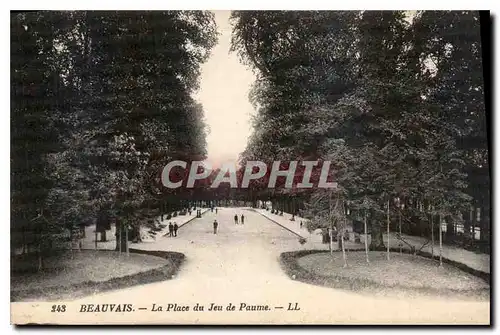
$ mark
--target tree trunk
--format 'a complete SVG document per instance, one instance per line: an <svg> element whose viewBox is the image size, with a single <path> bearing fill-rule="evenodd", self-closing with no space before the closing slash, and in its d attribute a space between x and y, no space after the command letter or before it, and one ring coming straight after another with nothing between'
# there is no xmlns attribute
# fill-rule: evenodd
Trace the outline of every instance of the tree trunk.
<svg viewBox="0 0 500 335"><path fill-rule="evenodd" d="M125 227L125 244L126 242L125 246L127 258L129 256L129 252L128 239L128 229L129 231L128 227Z"/></svg>
<svg viewBox="0 0 500 335"><path fill-rule="evenodd" d="M42 256L42 245L41 234L38 238L40 239L38 245L38 272L42 271L43 267Z"/></svg>
<svg viewBox="0 0 500 335"><path fill-rule="evenodd" d="M442 267L442 214L440 214L439 217L439 259L440 265L438 266Z"/></svg>
<svg viewBox="0 0 500 335"><path fill-rule="evenodd" d="M470 232L472 224L473 224L473 211L472 206L469 211L469 219L467 222L467 224L464 223L464 234L467 242L468 242L467 240L471 238L471 232Z"/></svg>
<svg viewBox="0 0 500 335"><path fill-rule="evenodd" d="M367 216L365 211L364 218L364 226L365 242L365 246L366 260L368 264L369 262L368 246L368 242L367 225Z"/></svg>
<svg viewBox="0 0 500 335"><path fill-rule="evenodd" d="M399 213L399 233L401 239L402 237L402 217L401 208L400 206ZM399 242L400 248L400 255L402 255L402 243L401 241Z"/></svg>
<svg viewBox="0 0 500 335"><path fill-rule="evenodd" d="M22 230L22 253L23 255L27 253L27 249L26 234L26 229L23 225Z"/></svg>
<svg viewBox="0 0 500 335"><path fill-rule="evenodd" d="M341 246L342 244L342 253L344 262L344 266L343 266L344 268L347 267L347 262L346 257L345 246L343 234L341 234L340 239L342 241Z"/></svg>
<svg viewBox="0 0 500 335"><path fill-rule="evenodd" d="M100 242L106 242L107 240L106 234L106 230L102 230L100 234L101 240L100 238Z"/></svg>
<svg viewBox="0 0 500 335"><path fill-rule="evenodd" d="M132 228L133 236L130 237L132 241L138 242L142 242L142 240L140 232L140 226L137 226L137 225Z"/></svg>
<svg viewBox="0 0 500 335"><path fill-rule="evenodd" d="M116 223L116 246L115 250L120 252L120 253L126 250L126 247L127 243L125 234L123 234L123 226L120 219L119 221L117 218Z"/></svg>
<svg viewBox="0 0 500 335"><path fill-rule="evenodd" d="M333 232L332 227L330 224L329 237L329 246L330 254L333 255Z"/></svg>
<svg viewBox="0 0 500 335"><path fill-rule="evenodd" d="M122 246L122 226L121 223L119 228L117 241L119 249L119 253L121 254L123 249Z"/></svg>
<svg viewBox="0 0 500 335"><path fill-rule="evenodd" d="M476 223L478 220L477 216L481 214L479 213L478 212L478 208L476 207L474 207L473 217L471 231L472 229L471 236L471 243L474 244L475 240Z"/></svg>
<svg viewBox="0 0 500 335"><path fill-rule="evenodd" d="M371 237L370 250L384 250L385 248L384 242L383 239L383 234L381 225L377 222L377 219L372 211L370 219L371 221Z"/></svg>
<svg viewBox="0 0 500 335"><path fill-rule="evenodd" d="M43 266L42 257L41 250L39 250L38 255L38 272L41 272L43 270Z"/></svg>
<svg viewBox="0 0 500 335"><path fill-rule="evenodd" d="M452 240L454 235L454 222L451 220L450 219L447 223L446 233L445 233L447 240Z"/></svg>
<svg viewBox="0 0 500 335"><path fill-rule="evenodd" d="M480 226L480 240L484 242L489 242L489 235L488 220L488 216L487 211L485 207L481 207Z"/></svg>
<svg viewBox="0 0 500 335"><path fill-rule="evenodd" d="M431 254L433 258L434 256L434 247L435 243L434 234L434 223L433 216L431 213L430 217L431 225Z"/></svg>
<svg viewBox="0 0 500 335"><path fill-rule="evenodd" d="M390 260L390 200L388 200L387 203L387 260Z"/></svg>
<svg viewBox="0 0 500 335"><path fill-rule="evenodd" d="M330 253L333 257L333 217L332 206L332 202L331 193L329 196L329 218L330 228L328 234L329 232L329 245Z"/></svg>

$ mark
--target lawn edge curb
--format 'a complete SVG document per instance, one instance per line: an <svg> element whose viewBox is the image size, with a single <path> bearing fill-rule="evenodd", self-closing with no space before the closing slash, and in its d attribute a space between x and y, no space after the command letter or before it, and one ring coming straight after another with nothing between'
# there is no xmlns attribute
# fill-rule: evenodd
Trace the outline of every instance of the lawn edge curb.
<svg viewBox="0 0 500 335"><path fill-rule="evenodd" d="M168 280L172 279L178 272L187 257L182 253L170 251L155 251L135 249L129 249L130 253L144 254L163 258L167 261L166 264L157 268L121 277L117 277L104 281L89 281L63 286L54 286L36 289L10 291L10 302L25 302L32 301L34 296L37 302L48 292L55 296L46 301L52 301L56 299L63 300L71 293L78 291L82 292L71 298L76 298L103 292L130 287ZM118 252L113 250L97 250L100 252Z"/></svg>
<svg viewBox="0 0 500 335"><path fill-rule="evenodd" d="M254 209L249 209L259 214L270 221L276 224L282 228L288 231L298 237L302 239L307 240L307 237L303 236L283 225L271 218L266 215L265 214Z"/></svg>
<svg viewBox="0 0 500 335"><path fill-rule="evenodd" d="M319 253L329 253L329 250L311 249L283 252L279 256L279 262L282 269L290 279L314 285L358 292L369 292L374 293L376 289L380 288L382 284L366 279L359 279L347 278L339 275L325 276L319 275L304 268L298 264L298 259L304 256ZM419 293L423 293L427 295L436 295L449 297L459 295L457 296L484 295L487 291L490 298L491 296L490 274L485 272L474 269L466 265L443 257L443 262L451 265L465 272L480 278L490 285L490 289L472 290L436 289L428 287L422 288L407 287L399 285L387 286L383 287L398 290L410 290ZM416 255L429 259L439 260L440 258L425 252L420 252ZM346 249L347 252L364 252L364 248L357 248L355 249ZM399 253L399 248L391 248L390 252ZM402 249L403 253L408 254L413 254L408 250ZM341 252L341 250L335 250L332 252Z"/></svg>

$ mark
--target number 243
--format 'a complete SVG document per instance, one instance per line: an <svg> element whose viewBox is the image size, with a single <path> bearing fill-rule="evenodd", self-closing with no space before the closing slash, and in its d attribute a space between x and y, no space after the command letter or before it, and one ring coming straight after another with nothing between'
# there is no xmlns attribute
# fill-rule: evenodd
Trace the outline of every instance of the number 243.
<svg viewBox="0 0 500 335"><path fill-rule="evenodd" d="M66 310L66 305L52 305L51 313L52 312L65 312Z"/></svg>

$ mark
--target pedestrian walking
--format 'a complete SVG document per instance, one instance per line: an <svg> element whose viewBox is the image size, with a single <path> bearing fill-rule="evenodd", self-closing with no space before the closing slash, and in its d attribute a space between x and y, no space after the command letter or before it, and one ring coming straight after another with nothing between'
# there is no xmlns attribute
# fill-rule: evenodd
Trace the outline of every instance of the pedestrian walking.
<svg viewBox="0 0 500 335"><path fill-rule="evenodd" d="M217 220L214 220L213 224L214 234L217 234L218 224Z"/></svg>
<svg viewBox="0 0 500 335"><path fill-rule="evenodd" d="M216 215L218 212L218 208L215 208Z"/></svg>
<svg viewBox="0 0 500 335"><path fill-rule="evenodd" d="M241 218L241 223L244 224L244 216L242 213Z"/></svg>
<svg viewBox="0 0 500 335"><path fill-rule="evenodd" d="M177 233L179 226L178 227L177 223L174 222L173 228L174 236L177 237Z"/></svg>
<svg viewBox="0 0 500 335"><path fill-rule="evenodd" d="M234 218L235 224L238 224L238 215L235 215Z"/></svg>
<svg viewBox="0 0 500 335"><path fill-rule="evenodd" d="M169 231L170 237L173 237L173 233L174 227L172 223L173 222L170 222L168 227Z"/></svg>

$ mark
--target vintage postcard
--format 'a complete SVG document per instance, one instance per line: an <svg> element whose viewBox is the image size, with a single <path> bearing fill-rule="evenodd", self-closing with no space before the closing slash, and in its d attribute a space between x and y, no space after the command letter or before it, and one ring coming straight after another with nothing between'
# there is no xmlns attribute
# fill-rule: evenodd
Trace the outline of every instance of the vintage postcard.
<svg viewBox="0 0 500 335"><path fill-rule="evenodd" d="M490 304L491 213L488 141L488 87L483 75L490 67L484 60L490 37L483 36L491 26L489 12L467 11L156 11L11 11L11 221L10 232L11 324L186 325L294 324L307 325L491 325Z"/></svg>

